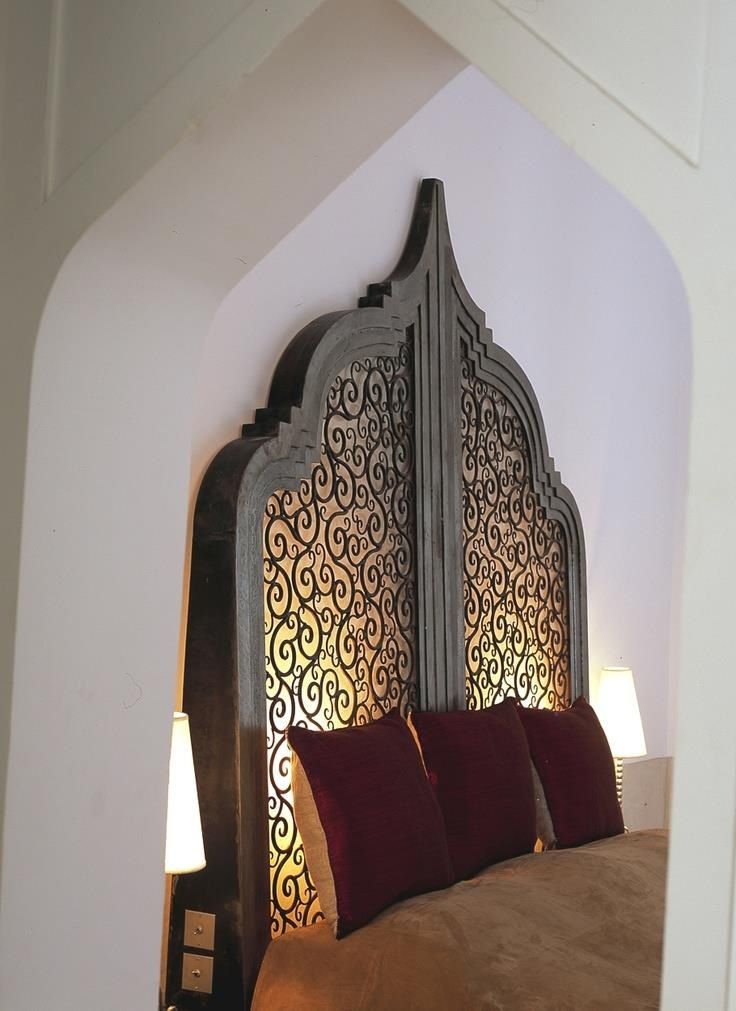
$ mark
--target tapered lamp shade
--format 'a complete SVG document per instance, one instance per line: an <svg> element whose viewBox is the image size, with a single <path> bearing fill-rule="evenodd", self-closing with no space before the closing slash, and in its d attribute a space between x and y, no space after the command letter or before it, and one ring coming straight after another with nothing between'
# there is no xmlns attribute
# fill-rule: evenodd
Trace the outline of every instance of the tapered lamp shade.
<svg viewBox="0 0 736 1011"><path fill-rule="evenodd" d="M188 717L185 713L174 713L169 774L165 869L166 873L179 874L197 871L206 866L204 851L200 815Z"/></svg>
<svg viewBox="0 0 736 1011"><path fill-rule="evenodd" d="M646 747L632 670L626 667L606 667L601 670L596 710L609 742L612 753L616 758L632 758L646 755Z"/></svg>

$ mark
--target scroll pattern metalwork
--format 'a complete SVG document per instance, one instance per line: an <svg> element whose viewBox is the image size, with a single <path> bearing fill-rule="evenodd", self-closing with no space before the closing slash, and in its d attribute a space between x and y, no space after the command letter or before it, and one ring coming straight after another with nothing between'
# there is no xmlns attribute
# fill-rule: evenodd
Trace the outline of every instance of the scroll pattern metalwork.
<svg viewBox="0 0 736 1011"><path fill-rule="evenodd" d="M462 496L463 518L463 587L465 631L466 696L469 709L488 707L506 695L515 695L527 704L549 708L561 708L570 703L569 621L566 542L560 522L547 516L532 486L530 450L520 418L509 400L497 389L475 374L471 361L465 356L461 362Z"/></svg>
<svg viewBox="0 0 736 1011"><path fill-rule="evenodd" d="M401 344L397 355L358 360L338 374L326 396L320 456L311 473L294 491L276 491L267 501L263 527L265 638L269 787L269 827L272 937L321 917L294 818L290 782L290 755L284 732L293 723L323 730L368 722L396 705L404 712L416 701L415 648L415 466L412 353L409 344Z"/></svg>

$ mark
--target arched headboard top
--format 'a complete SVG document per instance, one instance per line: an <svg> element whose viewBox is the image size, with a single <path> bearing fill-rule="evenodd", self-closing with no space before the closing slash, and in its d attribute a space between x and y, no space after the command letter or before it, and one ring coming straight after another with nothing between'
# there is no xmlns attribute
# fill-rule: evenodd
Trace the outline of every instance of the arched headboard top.
<svg viewBox="0 0 736 1011"><path fill-rule="evenodd" d="M293 722L324 729L369 720L392 706L437 709L487 706L510 692L532 705L560 706L587 690L585 560L580 513L551 460L537 398L521 367L497 344L459 275L448 228L442 182L422 181L408 240L398 265L386 281L371 285L357 308L320 317L295 336L275 368L267 405L213 461L203 481L196 506L185 672L185 707L190 714L208 866L178 883L172 919L170 983L180 978L182 913L188 907L217 913L217 990L206 1007L229 1009L248 999L268 939L321 916L293 819L285 729ZM184 994L178 1006L199 1008L198 997Z"/></svg>

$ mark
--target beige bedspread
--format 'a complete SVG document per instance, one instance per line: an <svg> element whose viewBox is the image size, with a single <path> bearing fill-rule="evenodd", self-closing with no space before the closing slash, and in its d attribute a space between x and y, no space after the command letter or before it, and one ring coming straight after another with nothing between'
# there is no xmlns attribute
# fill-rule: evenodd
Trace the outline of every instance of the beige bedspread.
<svg viewBox="0 0 736 1011"><path fill-rule="evenodd" d="M572 1009L584 1011L658 1008L663 924L667 833L647 830L596 842L580 848L521 857L495 866L447 890L410 899L387 910L372 923L338 942L323 923L290 933L271 944L261 971L253 1005L255 1011L437 1011Z"/></svg>

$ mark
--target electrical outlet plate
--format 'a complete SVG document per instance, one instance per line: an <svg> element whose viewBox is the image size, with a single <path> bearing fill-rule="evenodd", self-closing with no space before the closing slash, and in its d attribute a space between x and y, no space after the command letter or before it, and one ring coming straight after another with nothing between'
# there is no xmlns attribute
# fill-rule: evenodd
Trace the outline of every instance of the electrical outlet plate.
<svg viewBox="0 0 736 1011"><path fill-rule="evenodd" d="M212 990L214 959L210 956L188 953L184 953L183 957L182 978L182 990L211 994Z"/></svg>
<svg viewBox="0 0 736 1011"><path fill-rule="evenodd" d="M215 922L216 918L214 914L190 910L185 910L183 946L196 948L209 951L214 951Z"/></svg>

